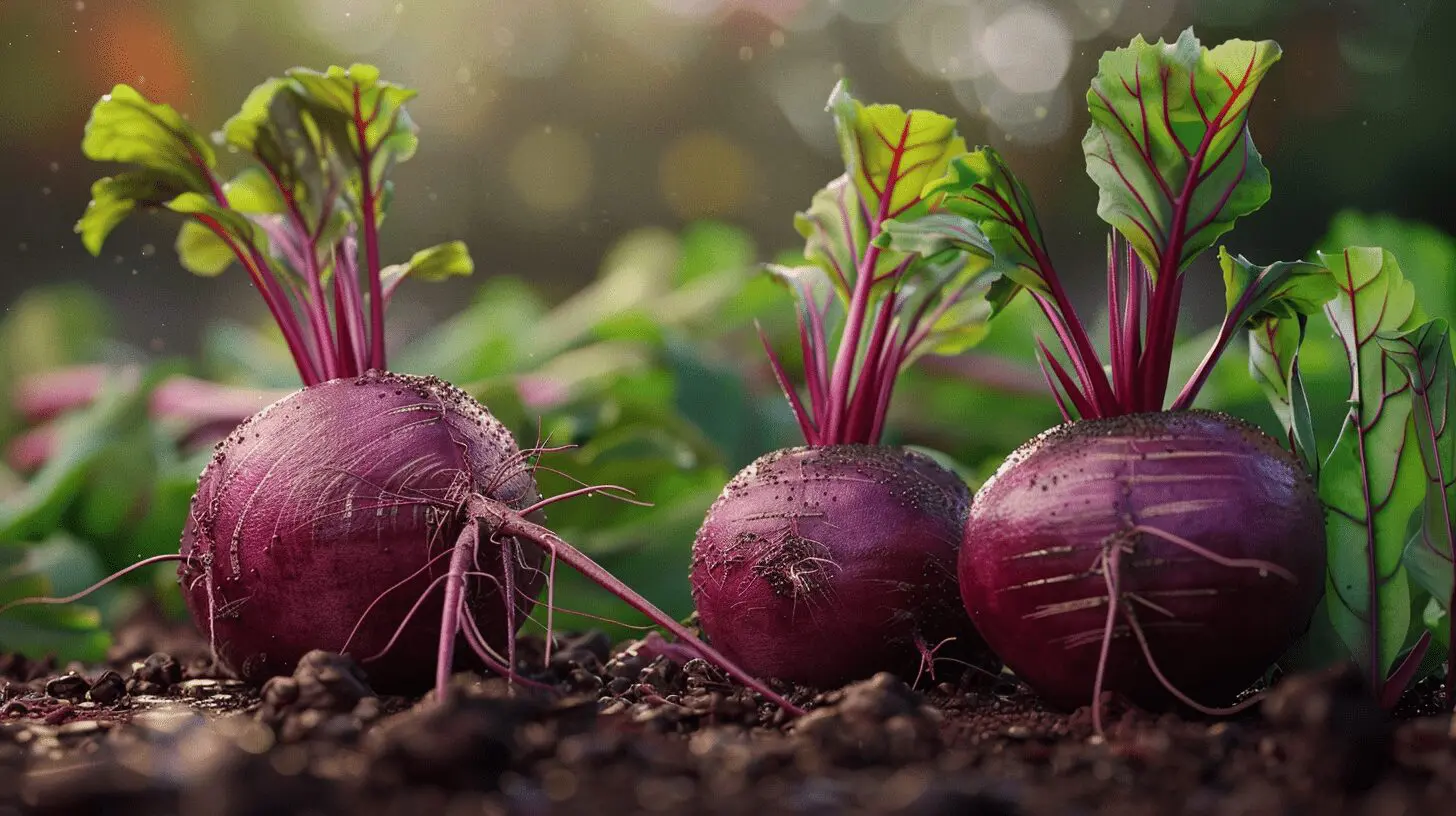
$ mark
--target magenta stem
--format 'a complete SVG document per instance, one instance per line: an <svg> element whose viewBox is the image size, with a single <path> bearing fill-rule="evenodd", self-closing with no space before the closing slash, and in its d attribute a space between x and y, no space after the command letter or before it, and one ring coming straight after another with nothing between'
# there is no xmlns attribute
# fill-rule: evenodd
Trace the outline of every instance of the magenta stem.
<svg viewBox="0 0 1456 816"><path fill-rule="evenodd" d="M381 269L376 218L376 195L372 172L373 154L367 138L367 126L361 106L361 89L356 83L353 88L353 121L360 157L361 189L361 211L369 283L370 333L371 347L369 360L371 368L384 369L386 364L385 354L383 309L384 297L382 290Z"/></svg>

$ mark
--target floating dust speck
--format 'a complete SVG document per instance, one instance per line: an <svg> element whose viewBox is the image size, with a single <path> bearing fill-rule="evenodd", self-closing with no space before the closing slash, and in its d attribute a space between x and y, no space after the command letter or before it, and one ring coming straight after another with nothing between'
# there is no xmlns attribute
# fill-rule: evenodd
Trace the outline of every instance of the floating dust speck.
<svg viewBox="0 0 1456 816"><path fill-rule="evenodd" d="M746 62L751 61L754 55L754 51L752 47L747 45L740 47L738 54L740 60Z"/></svg>
<svg viewBox="0 0 1456 816"><path fill-rule="evenodd" d="M142 245L140 252L143 257L151 257L156 253L156 249L154 245L150 243Z"/></svg>

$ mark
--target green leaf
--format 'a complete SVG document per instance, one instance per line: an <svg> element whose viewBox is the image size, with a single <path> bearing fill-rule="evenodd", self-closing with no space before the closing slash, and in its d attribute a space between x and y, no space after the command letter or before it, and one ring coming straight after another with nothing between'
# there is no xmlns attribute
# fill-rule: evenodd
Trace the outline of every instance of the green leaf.
<svg viewBox="0 0 1456 816"><path fill-rule="evenodd" d="M1293 318L1297 316L1315 314L1336 295L1338 288L1329 270L1321 265L1299 261L1274 263L1266 266L1257 266L1242 256L1231 256L1223 246L1219 248L1219 262L1223 272L1228 320L1235 327L1251 329L1269 318Z"/></svg>
<svg viewBox="0 0 1456 816"><path fill-rule="evenodd" d="M276 187L263 169L254 166L243 169L223 187L228 200L229 208L238 212L252 215L275 214L285 212L286 204Z"/></svg>
<svg viewBox="0 0 1456 816"><path fill-rule="evenodd" d="M1404 374L1375 339L1379 333L1406 330L1421 322L1413 290L1393 256L1379 248L1354 247L1335 254L1318 253L1320 260L1332 272L1340 291L1324 310L1345 348L1351 375L1350 407L1342 430L1322 470L1319 488L1327 512L1329 614L1335 629L1375 685L1379 686L1406 645L1412 624L1412 586L1402 561L1409 520L1424 499L1424 474L1412 416L1412 395Z"/></svg>
<svg viewBox="0 0 1456 816"><path fill-rule="evenodd" d="M842 299L848 300L861 258L866 248L869 230L864 209L850 177L847 173L836 178L814 195L808 210L795 214L794 227L805 239L804 257L824 269Z"/></svg>
<svg viewBox="0 0 1456 816"><path fill-rule="evenodd" d="M349 134L336 117L330 119L336 128L331 132L320 127L315 110L295 79L271 78L254 88L239 111L224 124L221 135L229 145L252 156L260 164L241 173L228 188L229 205L244 213L285 215L284 228L290 235L290 243L298 247L292 266L309 263L304 250L320 244L331 245L342 235L352 212L345 198L349 185L344 157L352 155L348 146ZM319 226L320 219L329 219L324 227Z"/></svg>
<svg viewBox="0 0 1456 816"><path fill-rule="evenodd" d="M1188 29L1173 43L1148 43L1139 35L1127 47L1104 53L1087 96L1092 123L1083 141L1087 172L1100 188L1098 214L1129 240L1153 275L1174 274L1231 228L1237 218L1258 210L1270 197L1269 177L1246 125L1251 102L1268 69L1282 56L1279 46L1271 41L1229 40L1210 51Z"/></svg>
<svg viewBox="0 0 1456 816"><path fill-rule="evenodd" d="M960 354L977 345L986 337L995 308L985 295L999 277L995 275L989 256L964 252L942 252L919 260L909 270L903 296L906 300L902 313L920 317L917 331L907 339L908 355L902 366L907 366L925 354L952 356Z"/></svg>
<svg viewBox="0 0 1456 816"><path fill-rule="evenodd" d="M363 166L367 156L371 183L379 185L389 165L412 158L418 144L417 129L403 105L418 92L380 79L378 68L369 65L355 64L347 68L332 66L323 73L297 67L286 72L300 97L304 109L311 114L319 129L340 153L352 157L356 165ZM362 128L363 145L358 137Z"/></svg>
<svg viewBox="0 0 1456 816"><path fill-rule="evenodd" d="M205 277L211 277L219 275L236 260L228 246L208 228L195 221L187 221L180 227L175 244L175 248L183 267L194 274Z"/></svg>
<svg viewBox="0 0 1456 816"><path fill-rule="evenodd" d="M155 172L135 171L98 179L91 187L91 200L75 227L75 232L80 235L83 245L93 256L99 254L105 240L114 229L139 206L153 206L162 204L182 191L171 179Z"/></svg>
<svg viewBox="0 0 1456 816"><path fill-rule="evenodd" d="M253 89L245 99L239 111L225 122L220 132L226 143L250 154L268 150L269 143L278 146L275 140L278 134L271 126L272 109L279 92L286 90L290 82L282 78L269 78Z"/></svg>
<svg viewBox="0 0 1456 816"><path fill-rule="evenodd" d="M927 110L906 111L895 105L864 105L850 95L846 83L841 80L832 92L827 107L834 118L845 168L860 199L871 213L894 218L919 202L927 185L944 175L952 159L967 152L965 142L957 133L955 119Z"/></svg>
<svg viewBox="0 0 1456 816"><path fill-rule="evenodd" d="M801 306L807 307L812 304L822 308L828 300L828 295L835 287L830 276L822 267L809 265L790 266L775 264L768 264L764 267L772 278L790 289Z"/></svg>
<svg viewBox="0 0 1456 816"><path fill-rule="evenodd" d="M96 103L85 127L82 144L82 152L89 159L133 164L174 179L184 189L203 191L210 187L206 170L215 166L215 155L211 144L169 105L152 103L132 87L120 84Z"/></svg>
<svg viewBox="0 0 1456 816"><path fill-rule="evenodd" d="M1430 316L1456 320L1456 238L1432 225L1387 214L1369 213L1347 210L1336 214L1319 248L1328 251L1338 251L1345 246L1380 246L1400 258L1407 275L1420 293L1423 307Z"/></svg>
<svg viewBox="0 0 1456 816"><path fill-rule="evenodd" d="M1295 452L1300 455L1308 471L1318 479L1320 464L1313 428L1313 420L1298 363L1299 350L1303 342L1307 316L1316 312L1334 297L1339 288L1327 268L1304 262L1279 262L1261 267L1220 247L1219 260L1224 276L1227 312L1220 336L1230 337L1241 328L1249 331L1249 372L1264 392L1279 419Z"/></svg>
<svg viewBox="0 0 1456 816"><path fill-rule="evenodd" d="M964 216L940 211L909 220L896 219L885 223L876 242L898 251L908 253L917 253L924 257L930 257L951 249L957 249L975 252L989 259L995 257L995 251L989 240L975 222Z"/></svg>
<svg viewBox="0 0 1456 816"><path fill-rule="evenodd" d="M92 185L92 200L74 228L87 250L96 256L110 232L137 207L157 206L184 192L206 193L211 189L210 170L216 162L212 146L169 105L154 104L128 85L117 85L110 94L103 96L94 107L84 130L82 153L92 160L133 164L137 169L99 180Z"/></svg>
<svg viewBox="0 0 1456 816"><path fill-rule="evenodd" d="M386 298L407 276L432 282L442 281L452 277L472 275L475 266L464 241L455 240L416 252L406 264L392 265L381 270L382 285Z"/></svg>
<svg viewBox="0 0 1456 816"><path fill-rule="evenodd" d="M183 193L165 205L174 212L195 216L198 220L189 220L179 232L176 245L180 262L188 271L201 276L216 276L235 260L232 252L221 238L201 222L205 219L227 234L239 247L266 245L266 239L256 225L244 215L230 208L223 207L210 197L195 193Z"/></svg>
<svg viewBox="0 0 1456 816"><path fill-rule="evenodd" d="M1377 335L1378 342L1389 358L1405 373L1412 395L1412 417L1425 477L1425 492L1423 504L1411 520L1412 532L1405 550L1405 563L1413 578L1444 607L1450 606L1453 589L1452 579L1453 543L1453 529L1456 517L1456 433L1452 433L1450 422L1456 402L1456 389L1453 385L1453 356L1448 322L1438 317L1405 332L1388 332Z"/></svg>
<svg viewBox="0 0 1456 816"><path fill-rule="evenodd" d="M1288 440L1302 460L1306 469L1317 481L1320 474L1320 459L1313 428L1313 419L1299 364L1299 354L1304 341L1306 321L1302 314L1292 319L1266 316L1249 330L1249 373L1264 393L1278 418Z"/></svg>

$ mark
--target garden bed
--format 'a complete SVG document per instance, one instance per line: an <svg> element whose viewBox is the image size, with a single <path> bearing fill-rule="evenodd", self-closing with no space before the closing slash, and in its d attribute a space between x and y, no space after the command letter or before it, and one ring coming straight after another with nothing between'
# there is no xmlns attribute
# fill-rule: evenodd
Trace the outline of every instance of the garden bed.
<svg viewBox="0 0 1456 816"><path fill-rule="evenodd" d="M535 676L557 688L552 693L459 674L446 702L375 696L351 660L317 652L293 675L256 690L210 670L205 644L189 630L144 615L121 627L107 667L61 667L12 655L0 657L5 701L0 718L0 813L207 813L766 813L1190 814L1442 812L1456 796L1456 736L1431 684L1413 690L1394 719L1380 712L1349 674L1286 677L1261 704L1237 718L1222 721L1149 714L1114 706L1108 736L1094 737L1087 709L1066 714L1046 709L1012 680L973 670L914 691L889 674L822 695L795 689L790 697L814 710L793 724L698 660L679 666L641 642L612 649L599 633L563 639L547 664L539 637L521 639L522 663L550 669Z"/></svg>

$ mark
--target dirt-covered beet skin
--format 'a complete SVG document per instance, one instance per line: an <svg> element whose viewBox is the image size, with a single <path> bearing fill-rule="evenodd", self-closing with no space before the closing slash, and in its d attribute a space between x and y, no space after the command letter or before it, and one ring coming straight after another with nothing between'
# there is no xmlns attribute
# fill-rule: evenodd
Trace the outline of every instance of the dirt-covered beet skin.
<svg viewBox="0 0 1456 816"><path fill-rule="evenodd" d="M978 641L960 603L955 579L956 557L970 496L963 481L925 456L899 448L859 445L795 447L766 454L737 474L712 507L693 544L692 593L703 630L716 647L751 673L828 688L890 669L914 678L922 657L915 638L932 647L946 638L956 638L957 652Z"/></svg>
<svg viewBox="0 0 1456 816"><path fill-rule="evenodd" d="M201 477L182 540L179 577L191 615L225 662L250 682L289 672L312 649L343 650L363 661L382 650L428 587L448 570L448 555L463 527L462 502L476 492L521 509L538 500L537 487L509 431L472 397L438 379L371 372L360 377L332 380L294 393L251 417L222 442ZM387 654L364 665L373 685L382 691L419 692L433 683L443 592L436 584ZM466 601L488 642L499 649L509 635L502 595L492 581L470 578ZM533 597L542 584L539 549L512 543L518 556L511 561L520 597ZM482 543L477 568L501 577L501 546ZM531 602L518 600L517 623L524 620Z"/></svg>
<svg viewBox="0 0 1456 816"><path fill-rule="evenodd" d="M1017 450L975 496L960 557L959 577L966 608L991 649L1048 701L1067 708L1090 704L1107 614L1108 587L1098 565L1105 542L1121 540L1132 548L1121 560L1122 607L1133 611L1159 667L1175 686L1203 705L1225 704L1254 682L1306 629L1323 590L1326 553L1322 509L1310 479L1296 459L1260 430L1231 416L1205 411L1138 414L1078 422L1052 429ZM1105 688L1148 708L1164 705L1171 698L1151 672L1126 618L1119 617L1111 644ZM1159 528L1225 558L1261 560L1283 567L1296 582L1260 570L1223 566L1155 535L1129 532L1136 525Z"/></svg>

